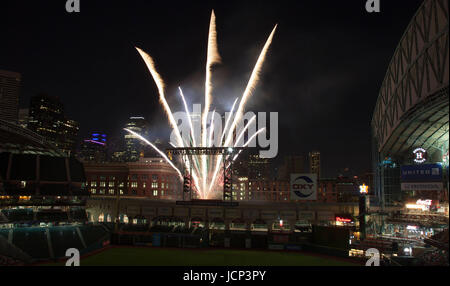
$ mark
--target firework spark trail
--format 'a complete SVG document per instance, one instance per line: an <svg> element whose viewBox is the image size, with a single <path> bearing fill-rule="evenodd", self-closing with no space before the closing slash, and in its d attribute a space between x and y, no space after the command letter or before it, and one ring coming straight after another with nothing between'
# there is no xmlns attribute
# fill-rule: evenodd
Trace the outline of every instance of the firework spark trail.
<svg viewBox="0 0 450 286"><path fill-rule="evenodd" d="M263 64L268 50L272 41L275 32L278 25L275 25L264 46L259 56L251 75L246 88L241 99L240 103L232 124L229 130L229 132L224 146L228 146L233 136L233 131L237 123L240 119L242 117L243 109L248 98L254 90L259 79L259 74L261 70Z"/></svg>
<svg viewBox="0 0 450 286"><path fill-rule="evenodd" d="M237 102L238 98L236 98L234 102L230 111L229 116L226 121L221 137L219 143L219 147L222 146L223 146L223 140L226 133L226 131L233 114L235 106ZM218 172L220 168L220 164L222 159L222 155L219 155L219 157L216 161L215 170L214 168L212 179L210 182L209 189L208 187L208 192L210 192L213 185L215 181L217 176L217 172Z"/></svg>
<svg viewBox="0 0 450 286"><path fill-rule="evenodd" d="M244 134L245 132L253 121L256 119L256 115L254 115L247 123L237 138L235 142L234 147L237 147L237 145L240 140Z"/></svg>
<svg viewBox="0 0 450 286"><path fill-rule="evenodd" d="M208 40L207 60L206 67L205 90L205 104L203 116L202 121L202 147L206 147L207 134L206 133L207 117L209 109L211 102L211 98L212 86L211 82L212 66L217 63L220 63L221 59L218 52L217 43L217 37L215 15L213 10L211 16L209 29ZM206 157L202 155L202 176L203 190L207 189L206 188L207 166Z"/></svg>
<svg viewBox="0 0 450 286"><path fill-rule="evenodd" d="M253 138L257 136L260 132L261 132L266 128L261 128L242 146L245 147L250 143ZM239 155L242 151L241 149L233 158L232 161L235 161ZM227 165L227 169L229 167L231 163Z"/></svg>
<svg viewBox="0 0 450 286"><path fill-rule="evenodd" d="M126 128L124 128L124 130L134 135L140 139L140 140L145 142L146 143L154 149L169 163L171 167L175 169L179 175L182 180L183 178L183 176L180 170L171 162L167 156L154 145L142 136L135 132Z"/></svg>
<svg viewBox="0 0 450 286"><path fill-rule="evenodd" d="M232 106L228 119L226 121L221 137L219 142L220 146L222 146L223 140L226 133L227 128L231 118L232 118L232 117L236 102L237 102L238 98L236 98Z"/></svg>
<svg viewBox="0 0 450 286"><path fill-rule="evenodd" d="M252 93L255 88L257 83L259 79L259 74L265 59L268 50L272 41L277 25L275 25L264 46L261 52L255 65L241 100L237 111L234 117L233 122L231 126L228 131L225 142L222 146L229 146L233 137L233 132L236 125L242 116L244 106L248 98ZM220 166L220 160L218 160L213 175L211 183L209 189L210 190L217 176ZM229 118L232 118L231 114ZM226 129L223 133L225 134Z"/></svg>
<svg viewBox="0 0 450 286"><path fill-rule="evenodd" d="M188 107L183 93L181 87L178 87L180 92L181 97L185 108L185 112L187 113L188 120L190 127L191 135L193 144L191 145L194 147L196 147L196 142L195 138L194 129L192 123L191 115L190 115Z"/></svg>
<svg viewBox="0 0 450 286"><path fill-rule="evenodd" d="M216 164L210 184L209 188L209 192L210 191L215 182L217 175L217 174L220 169L220 165L223 155L219 155L219 159L216 162ZM247 123L244 127L239 136L238 136L234 145L234 147L237 147L237 145L242 136L246 133L245 132L253 121L256 119L256 115L254 115ZM265 128L263 128L257 131L247 142L247 144L260 132ZM238 152L238 154L242 152L242 150ZM232 160L234 161L237 156L236 154L236 157ZM242 146L244 147L248 146L246 145Z"/></svg>
<svg viewBox="0 0 450 286"><path fill-rule="evenodd" d="M181 97L189 120L191 140L185 143L169 106L165 98L164 89L165 87L162 78L156 70L153 59L146 53L142 50L136 47L137 50L145 62L157 86L159 94L159 99L168 117L170 124L175 132L176 140L175 144L170 143L174 148L185 147L212 147L212 135L214 131L214 112L211 121L208 137L207 122L208 115L212 101L212 91L213 87L211 82L213 65L222 62L218 50L217 43L216 20L214 12L212 10L209 28L205 82L205 104L203 112L200 118L201 122L200 137L200 142L196 142L195 131L193 127L192 120L188 107L181 88L179 87ZM278 25L275 25L264 46L259 56L240 101L237 111L233 114L238 98L235 99L229 117L226 121L225 127L217 144L221 147L227 147L237 144L256 116L252 117L239 135L235 143L236 144L232 144L236 125L242 117L244 108L248 99L254 91L259 79L259 75L267 53ZM211 189L216 181L223 157L228 155L219 155L220 160L215 157L207 159L207 155L188 155L185 157L181 157L181 161L185 167L190 169L195 192L196 191L200 198L209 198ZM178 173L182 177L181 173L162 151L140 135L130 130L124 129L133 134L156 150ZM266 128L262 128L255 133L244 145L245 147L261 132ZM208 189L206 188L207 178L209 180L214 163L216 164ZM237 158L241 151L234 156L233 161ZM232 122L231 126L228 125Z"/></svg>
<svg viewBox="0 0 450 286"><path fill-rule="evenodd" d="M183 146L183 141L181 137L180 132L176 123L174 119L170 108L165 98L164 91L164 82L159 74L156 70L154 62L152 58L146 53L142 49L135 47L143 59L147 66L157 86L159 94L159 99L163 106L165 110L168 117L170 123L175 131L176 137L177 137L178 145Z"/></svg>
<svg viewBox="0 0 450 286"><path fill-rule="evenodd" d="M265 130L265 127L260 129L254 134L253 134L243 146L243 147L247 147L250 142L261 132ZM233 158L232 160L235 161L238 156L242 151L241 149Z"/></svg>
<svg viewBox="0 0 450 286"><path fill-rule="evenodd" d="M211 147L212 145L212 137L214 130L214 119L215 109L212 114L212 116L210 126L210 133L208 139L208 147Z"/></svg>
<svg viewBox="0 0 450 286"><path fill-rule="evenodd" d="M230 121L233 116L233 112L238 98L236 98L232 106L228 119L227 119L219 142L219 146L223 146L223 140L226 133L227 128ZM215 168L213 174L208 190L208 192L212 190L211 189L213 185L214 184L219 170L223 155L219 155L219 157L216 162Z"/></svg>

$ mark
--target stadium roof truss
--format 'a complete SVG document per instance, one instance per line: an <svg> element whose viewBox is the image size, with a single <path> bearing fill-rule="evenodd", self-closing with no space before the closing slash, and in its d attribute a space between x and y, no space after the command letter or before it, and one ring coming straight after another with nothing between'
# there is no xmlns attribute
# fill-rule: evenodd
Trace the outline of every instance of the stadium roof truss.
<svg viewBox="0 0 450 286"><path fill-rule="evenodd" d="M449 116L449 63L449 23L448 0L426 0L414 16L395 51L381 87L372 120L373 135L377 138L378 144L377 148L379 152L402 153L416 146L438 149L448 142Z"/></svg>

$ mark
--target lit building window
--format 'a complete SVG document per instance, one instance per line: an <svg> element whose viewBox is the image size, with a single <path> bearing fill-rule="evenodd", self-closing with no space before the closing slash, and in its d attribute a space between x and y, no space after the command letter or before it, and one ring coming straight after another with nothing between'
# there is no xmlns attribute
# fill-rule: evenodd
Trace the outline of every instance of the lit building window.
<svg viewBox="0 0 450 286"><path fill-rule="evenodd" d="M164 196L164 190L161 190L161 196Z"/></svg>
<svg viewBox="0 0 450 286"><path fill-rule="evenodd" d="M95 188L91 188L91 192L92 194L96 194L96 189Z"/></svg>
<svg viewBox="0 0 450 286"><path fill-rule="evenodd" d="M91 183L91 187L96 187L97 186L97 182L93 181Z"/></svg>
<svg viewBox="0 0 450 286"><path fill-rule="evenodd" d="M166 183L161 183L161 188L164 188L165 184Z"/></svg>
<svg viewBox="0 0 450 286"><path fill-rule="evenodd" d="M100 187L105 187L106 186L106 182L100 182Z"/></svg>
<svg viewBox="0 0 450 286"><path fill-rule="evenodd" d="M99 194L105 194L105 189L100 189L99 192Z"/></svg>
<svg viewBox="0 0 450 286"><path fill-rule="evenodd" d="M123 195L123 190L121 188L119 191L120 195Z"/></svg>
<svg viewBox="0 0 450 286"><path fill-rule="evenodd" d="M136 188L138 184L137 182L132 182L131 185L132 188Z"/></svg>
<svg viewBox="0 0 450 286"><path fill-rule="evenodd" d="M156 182L152 182L152 188L158 188L158 183Z"/></svg>
<svg viewBox="0 0 450 286"><path fill-rule="evenodd" d="M153 190L153 196L157 196L158 194L158 190Z"/></svg>
<svg viewBox="0 0 450 286"><path fill-rule="evenodd" d="M111 182L109 182L109 187L114 187L114 182L109 181Z"/></svg>
<svg viewBox="0 0 450 286"><path fill-rule="evenodd" d="M109 194L114 195L114 189L110 189L109 192Z"/></svg>

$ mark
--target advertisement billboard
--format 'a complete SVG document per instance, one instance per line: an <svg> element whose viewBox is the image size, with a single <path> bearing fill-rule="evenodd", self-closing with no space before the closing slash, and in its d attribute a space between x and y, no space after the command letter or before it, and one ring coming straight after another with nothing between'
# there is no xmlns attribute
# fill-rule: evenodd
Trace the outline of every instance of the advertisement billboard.
<svg viewBox="0 0 450 286"><path fill-rule="evenodd" d="M439 164L423 164L419 165L405 165L401 167L401 178L402 182L442 182L442 166Z"/></svg>
<svg viewBox="0 0 450 286"><path fill-rule="evenodd" d="M291 174L290 186L291 192L291 200L317 200L317 174L307 173L301 174Z"/></svg>
<svg viewBox="0 0 450 286"><path fill-rule="evenodd" d="M401 190L404 191L439 191L443 190L443 183L441 182L430 182L426 183L401 183Z"/></svg>

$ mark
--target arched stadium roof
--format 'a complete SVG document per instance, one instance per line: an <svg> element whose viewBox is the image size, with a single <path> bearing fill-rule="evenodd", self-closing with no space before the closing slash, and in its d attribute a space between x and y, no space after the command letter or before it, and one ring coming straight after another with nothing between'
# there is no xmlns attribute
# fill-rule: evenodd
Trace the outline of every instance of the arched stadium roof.
<svg viewBox="0 0 450 286"><path fill-rule="evenodd" d="M447 0L425 0L409 24L394 53L382 84L372 118L372 130L377 142L377 151L395 154L404 153L414 147L420 146L431 151L440 149L444 144L448 144L449 112L449 17Z"/></svg>

